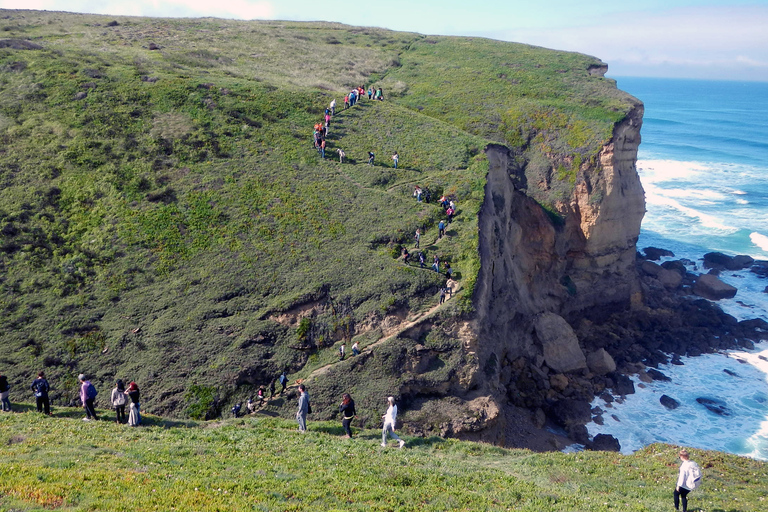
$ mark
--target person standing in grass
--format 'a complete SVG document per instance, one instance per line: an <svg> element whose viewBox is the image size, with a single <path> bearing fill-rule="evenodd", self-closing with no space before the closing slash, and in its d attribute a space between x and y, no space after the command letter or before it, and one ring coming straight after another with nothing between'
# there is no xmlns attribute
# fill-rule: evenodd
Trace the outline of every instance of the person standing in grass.
<svg viewBox="0 0 768 512"><path fill-rule="evenodd" d="M369 100L371 100L373 96L373 88L371 87L369 87L367 91L367 93Z"/></svg>
<svg viewBox="0 0 768 512"><path fill-rule="evenodd" d="M682 461L675 490L673 495L675 510L679 510L680 501L682 501L682 511L687 512L687 495L696 487L698 483L697 479L701 476L700 470L697 464L690 460L688 451L684 449L679 452L679 457Z"/></svg>
<svg viewBox="0 0 768 512"><path fill-rule="evenodd" d="M36 400L37 412L43 412L47 415L50 415L50 408L49 391L50 387L43 371L39 371L37 379L32 382L31 387L34 393Z"/></svg>
<svg viewBox="0 0 768 512"><path fill-rule="evenodd" d="M419 249L420 239L421 236L420 229L417 228L415 232L414 238L415 240L415 248L418 249Z"/></svg>
<svg viewBox="0 0 768 512"><path fill-rule="evenodd" d="M125 393L131 401L128 422L129 426L137 426L141 424L140 407L140 392L136 382L131 381Z"/></svg>
<svg viewBox="0 0 768 512"><path fill-rule="evenodd" d="M394 164L394 168L396 169L398 168L398 164L399 156L397 152L396 152L392 155L391 159L392 158Z"/></svg>
<svg viewBox="0 0 768 512"><path fill-rule="evenodd" d="M307 415L310 411L310 400L309 395L304 384L300 384L298 389L300 393L298 405L298 410L296 416L297 419L299 432L304 433L306 432L306 419Z"/></svg>
<svg viewBox="0 0 768 512"><path fill-rule="evenodd" d="M86 417L82 419L85 421L98 420L94 407L94 403L97 393L96 389L90 381L86 379L85 374L79 374L78 379L81 384L80 389L80 398L86 413Z"/></svg>
<svg viewBox="0 0 768 512"><path fill-rule="evenodd" d="M344 151L340 148L336 148L338 149L336 150L339 156L339 159L340 163L343 163L344 158L346 155Z"/></svg>
<svg viewBox="0 0 768 512"><path fill-rule="evenodd" d="M348 393L344 393L342 397L342 402L339 407L339 411L342 416L342 425L346 433L345 438L351 438L352 434L350 426L352 421L356 416L355 404L351 397Z"/></svg>
<svg viewBox="0 0 768 512"><path fill-rule="evenodd" d="M395 428L397 414L398 410L396 405L394 397L391 396L387 398L388 404L388 408L386 412L382 417L383 421L382 439L381 446L386 448L387 436L388 435L399 442L399 447L402 448L405 446L405 441L399 438L394 432Z"/></svg>
<svg viewBox="0 0 768 512"><path fill-rule="evenodd" d="M7 376L0 374L0 400L2 403L2 411L7 412L11 412L11 406L9 398L9 394L10 386L8 382Z"/></svg>
<svg viewBox="0 0 768 512"><path fill-rule="evenodd" d="M373 152L369 151L368 154L368 165L374 165L374 160L375 156Z"/></svg>
<svg viewBox="0 0 768 512"><path fill-rule="evenodd" d="M345 110L349 108L350 104L349 101L349 95L345 95L344 98L344 108Z"/></svg>
<svg viewBox="0 0 768 512"><path fill-rule="evenodd" d="M331 102L330 105L331 116L335 115L336 100L335 101L335 97Z"/></svg>
<svg viewBox="0 0 768 512"><path fill-rule="evenodd" d="M112 389L111 398L111 403L116 412L116 422L119 424L126 422L127 419L125 410L127 399L125 392L125 386L122 380L119 378L116 382L116 387Z"/></svg>

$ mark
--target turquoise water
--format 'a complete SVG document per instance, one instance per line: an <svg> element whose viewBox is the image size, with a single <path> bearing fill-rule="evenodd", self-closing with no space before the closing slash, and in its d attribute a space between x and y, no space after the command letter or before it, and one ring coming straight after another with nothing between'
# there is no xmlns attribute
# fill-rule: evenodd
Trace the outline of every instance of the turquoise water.
<svg viewBox="0 0 768 512"><path fill-rule="evenodd" d="M768 259L768 83L751 83L644 78L617 78L618 86L645 102L645 114L638 160L638 171L646 193L647 212L642 225L638 248L654 246L672 250L677 258L686 258L698 264L688 270L702 272L700 260L704 253L711 251L750 255L758 259ZM606 409L604 425L588 424L590 434L610 433L619 439L624 451L631 451L656 441L724 451L768 460L768 345L763 342L754 351L687 358L684 366L666 366L660 369L673 379L668 383L636 384L637 392L621 403L606 404L597 398L593 405ZM735 298L719 301L719 307L740 320L759 317L768 320L768 281L747 270L723 273L720 278L739 289ZM733 413L726 417L715 415L696 402L697 397L716 398L726 404ZM679 400L682 406L674 411L667 411L659 402L660 395L665 393ZM724 372L727 367L738 377Z"/></svg>

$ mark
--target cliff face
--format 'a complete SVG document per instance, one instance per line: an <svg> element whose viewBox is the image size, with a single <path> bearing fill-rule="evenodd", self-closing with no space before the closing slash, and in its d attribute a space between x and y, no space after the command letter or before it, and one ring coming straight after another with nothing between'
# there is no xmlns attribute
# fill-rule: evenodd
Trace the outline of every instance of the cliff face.
<svg viewBox="0 0 768 512"><path fill-rule="evenodd" d="M628 307L639 292L639 283L635 265L636 243L645 209L644 193L635 167L643 112L642 104L638 102L627 117L615 126L612 139L602 149L596 162L580 167L572 196L557 206L564 222L554 222L548 212L515 185L525 181L525 166L503 146L491 145L486 150L490 163L484 203L479 218L481 267L474 296L477 315L473 324L475 335L467 346L476 358L478 369L476 384L503 401L505 394L519 394L517 379L521 373L521 361L526 361L545 381L549 390L549 375L586 367L585 360L591 355L583 353L573 332L563 318L571 320ZM559 357L568 352L574 356Z"/></svg>

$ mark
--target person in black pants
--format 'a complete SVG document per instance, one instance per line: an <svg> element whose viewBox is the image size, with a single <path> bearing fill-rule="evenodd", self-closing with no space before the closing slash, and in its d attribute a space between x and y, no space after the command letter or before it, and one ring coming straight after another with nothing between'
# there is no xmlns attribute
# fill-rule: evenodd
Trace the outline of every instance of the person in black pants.
<svg viewBox="0 0 768 512"><path fill-rule="evenodd" d="M348 393L344 393L342 402L339 407L339 410L342 415L342 425L346 433L346 438L351 438L352 434L350 426L352 421L356 416L355 404L351 397Z"/></svg>
<svg viewBox="0 0 768 512"><path fill-rule="evenodd" d="M47 415L50 415L49 384L45 377L44 372L40 371L38 374L38 378L33 381L30 388L33 390L36 400L37 412L43 412Z"/></svg>
<svg viewBox="0 0 768 512"><path fill-rule="evenodd" d="M124 423L128 420L125 412L127 400L124 382L120 378L116 382L116 387L112 390L111 397L111 402L116 412L116 423Z"/></svg>
<svg viewBox="0 0 768 512"><path fill-rule="evenodd" d="M9 398L8 399L10 386L7 379L5 375L0 374L0 400L2 403L2 411L7 412L11 412L11 406Z"/></svg>

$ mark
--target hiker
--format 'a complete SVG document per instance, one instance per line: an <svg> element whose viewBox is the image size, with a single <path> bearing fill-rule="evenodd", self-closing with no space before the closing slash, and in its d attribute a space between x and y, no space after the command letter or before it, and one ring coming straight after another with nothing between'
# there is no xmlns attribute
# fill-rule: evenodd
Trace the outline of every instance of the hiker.
<svg viewBox="0 0 768 512"><path fill-rule="evenodd" d="M339 159L340 163L343 163L343 161L346 155L344 151L340 148L336 148L338 149L336 150L339 156Z"/></svg>
<svg viewBox="0 0 768 512"><path fill-rule="evenodd" d="M399 156L397 152L396 152L392 155L391 159L392 158L394 164L394 168L397 169L398 167L398 162Z"/></svg>
<svg viewBox="0 0 768 512"><path fill-rule="evenodd" d="M438 256L436 253L433 258L433 263L432 268L434 271L439 273L439 265L440 261Z"/></svg>
<svg viewBox="0 0 768 512"><path fill-rule="evenodd" d="M415 248L417 249L419 248L421 233L420 234L420 229L417 228L417 231L416 229L414 237L415 243Z"/></svg>
<svg viewBox="0 0 768 512"><path fill-rule="evenodd" d="M85 410L86 416L83 420L84 421L98 420L94 407L94 401L97 395L97 391L91 382L87 380L84 374L80 374L77 380L81 383L80 390L80 398Z"/></svg>
<svg viewBox="0 0 768 512"><path fill-rule="evenodd" d="M241 403L238 403L234 405L231 410L232 413L234 418L238 418L240 414L241 408Z"/></svg>
<svg viewBox="0 0 768 512"><path fill-rule="evenodd" d="M445 221L441 220L438 225L438 239L441 239L444 235L445 237Z"/></svg>
<svg viewBox="0 0 768 512"><path fill-rule="evenodd" d="M352 346L352 352L354 356L356 356L360 354L359 345L357 341L355 341Z"/></svg>
<svg viewBox="0 0 768 512"><path fill-rule="evenodd" d="M374 165L374 153L369 151L368 154L369 158L368 159L368 165Z"/></svg>
<svg viewBox="0 0 768 512"><path fill-rule="evenodd" d="M349 94L349 100L350 106L354 106L356 104L357 96L356 91L354 88Z"/></svg>
<svg viewBox="0 0 768 512"><path fill-rule="evenodd" d="M348 393L344 393L342 397L342 402L339 407L339 411L342 416L342 425L346 433L345 438L351 438L352 434L350 426L352 421L356 416L355 404L351 397Z"/></svg>
<svg viewBox="0 0 768 512"><path fill-rule="evenodd" d="M378 100L383 101L383 96L382 89L380 88L378 88L375 93L375 94L374 98Z"/></svg>
<svg viewBox="0 0 768 512"><path fill-rule="evenodd" d="M688 451L684 449L679 452L679 457L682 461L681 465L679 469L679 473L675 490L673 494L675 510L679 510L680 501L682 501L682 511L687 512L687 505L688 503L687 496L698 484L701 474L699 467L696 463L690 460Z"/></svg>
<svg viewBox="0 0 768 512"><path fill-rule="evenodd" d="M339 348L339 357L340 361L343 361L345 357L345 345L343 341Z"/></svg>
<svg viewBox="0 0 768 512"><path fill-rule="evenodd" d="M453 271L449 263L446 262L445 265L445 270L447 278L451 280L452 276Z"/></svg>
<svg viewBox="0 0 768 512"><path fill-rule="evenodd" d="M310 399L305 387L304 384L300 384L298 388L300 393L298 405L298 410L296 416L297 419L299 432L304 433L306 432L306 420L307 414L311 412Z"/></svg>
<svg viewBox="0 0 768 512"><path fill-rule="evenodd" d="M335 98L331 101L330 106L331 114L332 116L335 115L336 99L335 101Z"/></svg>
<svg viewBox="0 0 768 512"><path fill-rule="evenodd" d="M362 85L358 87L357 91L357 95L358 99L362 98L365 94L365 89Z"/></svg>
<svg viewBox="0 0 768 512"><path fill-rule="evenodd" d="M125 393L131 401L128 422L129 425L134 427L141 424L140 405L140 392L137 384L133 381L131 381Z"/></svg>
<svg viewBox="0 0 768 512"><path fill-rule="evenodd" d="M449 296L452 297L453 287L455 283L452 279L453 278L449 278L446 282L445 288Z"/></svg>
<svg viewBox="0 0 768 512"><path fill-rule="evenodd" d="M40 371L36 379L32 382L31 387L34 393L36 400L37 412L43 412L47 415L51 415L50 410L49 391L50 387L43 371Z"/></svg>
<svg viewBox="0 0 768 512"><path fill-rule="evenodd" d="M372 87L369 87L367 91L368 99L371 100L373 96L373 91Z"/></svg>
<svg viewBox="0 0 768 512"><path fill-rule="evenodd" d="M256 409L256 404L252 397L249 397L246 403L246 407L249 413L250 414L251 414L255 413Z"/></svg>
<svg viewBox="0 0 768 512"><path fill-rule="evenodd" d="M322 159L326 158L325 157L325 153L326 143L325 139L323 139L320 144L320 148L319 151Z"/></svg>
<svg viewBox="0 0 768 512"><path fill-rule="evenodd" d="M414 190L413 196L417 198L417 202L421 202L422 191L421 187L417 185Z"/></svg>
<svg viewBox="0 0 768 512"><path fill-rule="evenodd" d="M111 403L116 413L116 423L120 424L127 421L126 413L125 411L127 399L125 392L126 392L124 382L120 379L116 379L116 386L111 393Z"/></svg>
<svg viewBox="0 0 768 512"><path fill-rule="evenodd" d="M383 422L382 439L381 446L386 448L387 435L389 434L391 437L399 442L399 447L402 448L405 446L405 441L399 438L394 432L395 428L397 413L397 408L394 397L391 396L387 398L389 404L386 413L382 416Z"/></svg>
<svg viewBox="0 0 768 512"><path fill-rule="evenodd" d="M285 372L283 372L278 379L278 380L282 387L280 394L282 395L285 390L287 386L288 382L287 375L286 377Z"/></svg>
<svg viewBox="0 0 768 512"><path fill-rule="evenodd" d="M419 262L420 268L425 268L425 255L421 250L418 255Z"/></svg>
<svg viewBox="0 0 768 512"><path fill-rule="evenodd" d="M266 390L262 384L257 391L257 395L259 399L259 407L262 407L264 403L265 398Z"/></svg>
<svg viewBox="0 0 768 512"><path fill-rule="evenodd" d="M402 253L403 260L406 265L408 265L408 263L410 255L407 249L408 248L403 247L402 251L401 255Z"/></svg>
<svg viewBox="0 0 768 512"><path fill-rule="evenodd" d="M269 385L270 396L269 399L268 403L272 401L275 394L276 383L276 379L272 379Z"/></svg>
<svg viewBox="0 0 768 512"><path fill-rule="evenodd" d="M349 95L345 95L344 100L344 106L345 106L344 110L348 109L350 105L350 102Z"/></svg>
<svg viewBox="0 0 768 512"><path fill-rule="evenodd" d="M443 304L445 302L446 296L446 291L445 287L441 287L440 289L439 300L439 304Z"/></svg>
<svg viewBox="0 0 768 512"><path fill-rule="evenodd" d="M445 212L447 217L448 223L451 223L454 212L454 210L453 209L449 207Z"/></svg>
<svg viewBox="0 0 768 512"><path fill-rule="evenodd" d="M2 412L11 412L11 406L9 398L9 394L10 386L8 382L7 376L0 374L0 399L2 403Z"/></svg>

